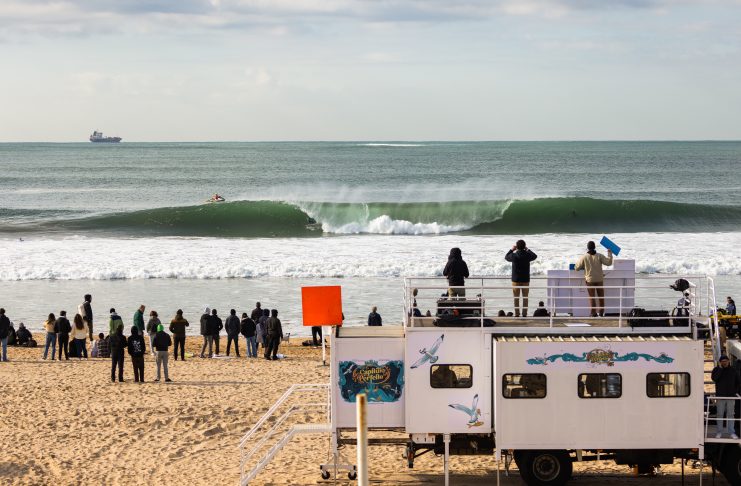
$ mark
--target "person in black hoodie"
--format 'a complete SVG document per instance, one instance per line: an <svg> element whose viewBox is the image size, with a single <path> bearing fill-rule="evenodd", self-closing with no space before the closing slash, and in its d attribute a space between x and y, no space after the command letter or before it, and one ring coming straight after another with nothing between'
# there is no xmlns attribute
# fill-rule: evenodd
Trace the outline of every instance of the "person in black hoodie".
<svg viewBox="0 0 741 486"><path fill-rule="evenodd" d="M69 334L72 330L71 324L66 317L66 311L61 309L59 317L56 320L55 327L57 334L59 353L58 358L61 362L63 352L64 352L65 360L69 360Z"/></svg>
<svg viewBox="0 0 741 486"><path fill-rule="evenodd" d="M209 306L205 306L204 311L200 318L200 333L203 337L203 346L200 355L201 359L205 357L204 355L207 345L209 353L208 356L209 358L213 357L213 336L211 330L210 324L211 316L210 312L211 310Z"/></svg>
<svg viewBox="0 0 741 486"><path fill-rule="evenodd" d="M240 319L237 317L235 309L231 309L230 314L227 318L224 325L227 333L227 344L226 355L229 356L230 352L231 343L234 342L235 352L236 356L240 357L238 342L240 331Z"/></svg>
<svg viewBox="0 0 741 486"><path fill-rule="evenodd" d="M466 263L462 258L462 253L460 249L455 247L450 250L450 252L447 263L443 271L443 276L447 277L450 288L448 290L449 297L465 297L465 289L461 288L453 288L456 287L463 287L465 284L465 278L469 278L469 271Z"/></svg>
<svg viewBox="0 0 741 486"><path fill-rule="evenodd" d="M512 270L511 277L514 300L514 309L515 317L520 317L522 311L522 316L526 318L528 310L529 283L530 281L530 263L536 259L537 255L529 249L528 249L524 240L520 239L516 243L508 252L505 256L505 260L512 263ZM522 309L519 304L520 300L520 294L522 294Z"/></svg>
<svg viewBox="0 0 741 486"><path fill-rule="evenodd" d="M119 382L124 382L123 374L125 350L127 346L127 340L123 333L123 324L119 324L116 329L116 332L110 337L111 355L111 378L112 382L115 382L115 375L116 369L118 366L118 372Z"/></svg>
<svg viewBox="0 0 741 486"><path fill-rule="evenodd" d="M155 381L158 382L161 376L160 372L163 365L164 367L165 382L169 382L173 381L169 378L168 367L168 358L169 360L168 350L172 343L170 335L165 332L163 326L159 325L153 342L157 355L156 354L157 373Z"/></svg>
<svg viewBox="0 0 741 486"><path fill-rule="evenodd" d="M131 329L131 335L128 339L127 347L128 349L128 353L131 357L135 378L135 382L144 383L144 355L146 351L146 345L144 337L140 335L138 327L135 324Z"/></svg>
<svg viewBox="0 0 741 486"><path fill-rule="evenodd" d="M717 413L717 429L716 438L721 438L723 433L727 432L730 437L735 440L738 439L734 428L735 406L735 400L729 398L737 396L735 395L741 391L741 379L737 370L731 366L728 356L722 355L719 360L719 364L712 371L711 376L712 380L715 384L717 401L716 405ZM723 397L727 397L730 399L719 399Z"/></svg>
<svg viewBox="0 0 741 486"><path fill-rule="evenodd" d="M218 355L220 354L220 331L224 328L223 323L221 319L217 314L217 310L213 308L209 320L210 331L215 345L215 354Z"/></svg>
<svg viewBox="0 0 741 486"><path fill-rule="evenodd" d="M245 338L248 357L257 357L256 334L256 324L254 320L249 317L246 313L242 313L242 318L240 324L240 332Z"/></svg>

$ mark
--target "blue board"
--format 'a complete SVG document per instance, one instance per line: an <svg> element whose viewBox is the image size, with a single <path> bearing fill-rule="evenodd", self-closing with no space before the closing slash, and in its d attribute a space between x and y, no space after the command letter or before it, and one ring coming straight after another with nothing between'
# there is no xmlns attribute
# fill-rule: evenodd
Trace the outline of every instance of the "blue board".
<svg viewBox="0 0 741 486"><path fill-rule="evenodd" d="M621 248L605 236L603 236L600 242L601 245L607 249L612 251L612 253L616 256L618 256L621 250Z"/></svg>

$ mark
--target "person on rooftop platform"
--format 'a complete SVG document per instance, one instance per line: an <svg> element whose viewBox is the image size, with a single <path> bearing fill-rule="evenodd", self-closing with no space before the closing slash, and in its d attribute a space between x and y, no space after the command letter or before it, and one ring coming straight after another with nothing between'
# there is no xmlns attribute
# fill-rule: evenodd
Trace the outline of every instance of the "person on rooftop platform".
<svg viewBox="0 0 741 486"><path fill-rule="evenodd" d="M529 249L528 249L524 240L520 239L516 243L508 252L505 256L505 260L512 263L512 270L511 277L514 300L514 307L515 317L527 316L530 275L530 263L536 259L537 255ZM520 308L520 294L522 294L522 308Z"/></svg>
<svg viewBox="0 0 741 486"><path fill-rule="evenodd" d="M463 287L465 284L465 278L469 278L469 271L466 263L462 258L462 253L460 248L455 247L450 250L450 252L447 263L443 270L443 274L448 280L449 286L448 293L450 297L465 297L465 289L453 287Z"/></svg>

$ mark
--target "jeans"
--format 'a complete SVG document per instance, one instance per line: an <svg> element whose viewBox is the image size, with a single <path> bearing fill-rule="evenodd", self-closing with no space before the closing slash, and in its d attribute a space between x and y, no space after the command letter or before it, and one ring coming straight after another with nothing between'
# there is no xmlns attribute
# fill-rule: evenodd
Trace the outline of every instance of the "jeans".
<svg viewBox="0 0 741 486"><path fill-rule="evenodd" d="M2 361L8 361L7 354L7 337L1 339L0 341L2 348Z"/></svg>
<svg viewBox="0 0 741 486"><path fill-rule="evenodd" d="M177 361L178 348L180 348L181 360L184 360L184 348L186 336L178 336L173 336L174 346L174 357Z"/></svg>
<svg viewBox="0 0 741 486"><path fill-rule="evenodd" d="M153 356L155 356L156 355L153 341L157 333L153 334L150 333L149 336L149 340L150 350Z"/></svg>
<svg viewBox="0 0 741 486"><path fill-rule="evenodd" d="M86 346L86 340L84 339L74 339L77 351L77 356L80 360L84 357L86 360L88 357Z"/></svg>
<svg viewBox="0 0 741 486"><path fill-rule="evenodd" d="M734 426L734 420L733 422L735 411L735 400L728 400L718 399L716 406L717 412L716 416L718 420L716 420L717 428L717 433L725 433L730 435L735 433ZM724 418L728 420L720 420Z"/></svg>
<svg viewBox="0 0 741 486"><path fill-rule="evenodd" d="M119 351L111 354L111 359L112 363L111 368L111 380L115 383L115 373L117 367L118 371L119 382L123 382L124 355L123 351Z"/></svg>
<svg viewBox="0 0 741 486"><path fill-rule="evenodd" d="M131 359L134 371L135 378L134 381L137 382L144 382L144 357L140 356L136 357L132 356Z"/></svg>
<svg viewBox="0 0 741 486"><path fill-rule="evenodd" d="M246 344L248 356L252 357L256 357L257 355L257 341L255 336L250 336L252 337L246 337Z"/></svg>
<svg viewBox="0 0 741 486"><path fill-rule="evenodd" d="M54 360L56 355L56 334L52 332L47 332L46 335L45 347L43 357L43 359L47 359L49 347L51 344L52 350L51 359Z"/></svg>
<svg viewBox="0 0 741 486"><path fill-rule="evenodd" d="M204 335L203 338L204 341L200 355L203 359L207 345L208 347L209 352L208 356L209 358L213 356L213 336L209 335Z"/></svg>
<svg viewBox="0 0 741 486"><path fill-rule="evenodd" d="M69 347L68 349L69 341L69 334L58 334L58 343L59 355L58 359L61 360L64 351L65 360L69 360Z"/></svg>
<svg viewBox="0 0 741 486"><path fill-rule="evenodd" d="M156 379L159 380L161 376L160 373L161 366L164 366L164 370L165 380L169 380L168 367L168 361L169 357L168 355L168 351L157 351L156 358L157 372Z"/></svg>
<svg viewBox="0 0 741 486"><path fill-rule="evenodd" d="M226 355L229 356L230 351L231 343L234 342L235 353L237 357L240 357L238 343L238 335L236 336L228 336Z"/></svg>

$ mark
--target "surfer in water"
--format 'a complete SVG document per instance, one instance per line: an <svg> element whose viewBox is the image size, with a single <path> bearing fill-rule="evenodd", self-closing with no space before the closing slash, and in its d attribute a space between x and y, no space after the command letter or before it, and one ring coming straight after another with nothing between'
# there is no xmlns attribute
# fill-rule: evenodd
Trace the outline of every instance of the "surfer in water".
<svg viewBox="0 0 741 486"><path fill-rule="evenodd" d="M216 193L210 198L209 202L224 202L225 200L225 198L221 196L217 193Z"/></svg>

